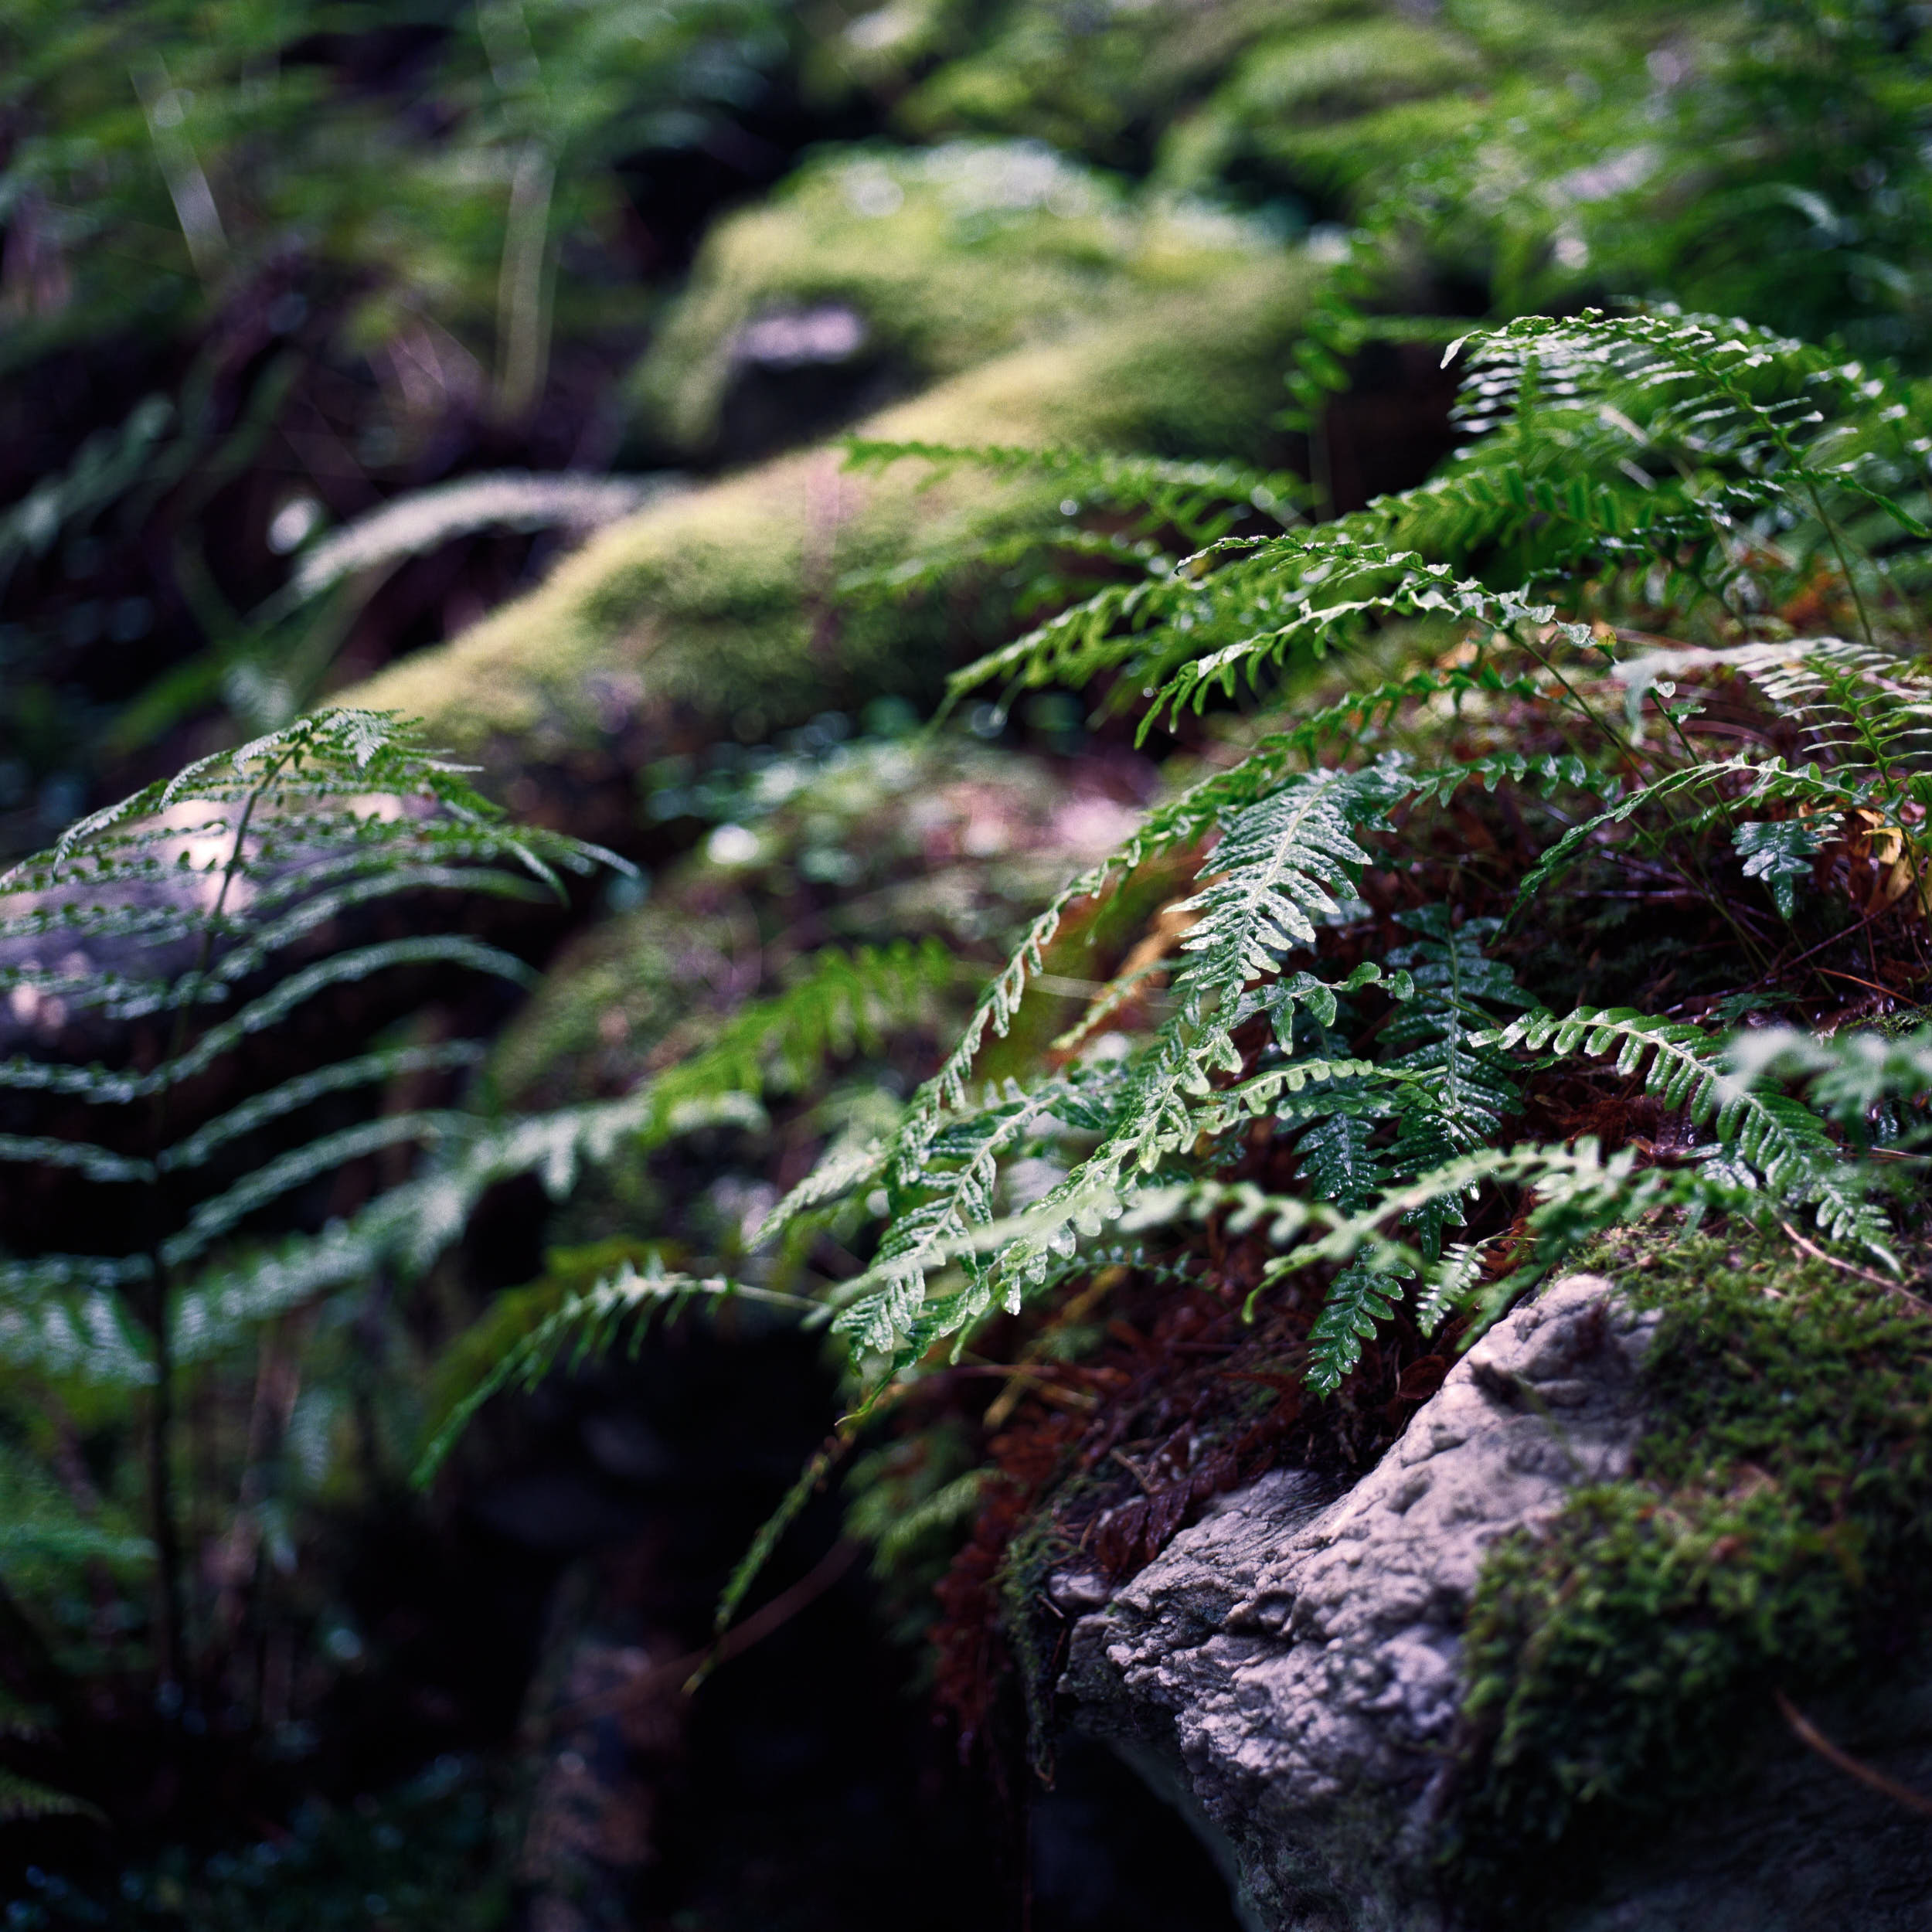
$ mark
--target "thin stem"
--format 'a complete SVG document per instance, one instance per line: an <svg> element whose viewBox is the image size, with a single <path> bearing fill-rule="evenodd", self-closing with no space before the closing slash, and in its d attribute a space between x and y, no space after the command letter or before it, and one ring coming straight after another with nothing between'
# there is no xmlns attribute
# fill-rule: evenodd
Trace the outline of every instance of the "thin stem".
<svg viewBox="0 0 1932 1932"><path fill-rule="evenodd" d="M156 1379L148 1410L145 1457L151 1532L156 1551L156 1599L155 1668L158 1681L163 1686L179 1684L184 1670L186 1615L180 1539L174 1501L172 1467L175 1413L174 1366L169 1322L168 1281L157 1257L148 1322L153 1342Z"/></svg>
<svg viewBox="0 0 1932 1932"><path fill-rule="evenodd" d="M1876 648L1876 641L1869 616L1838 526L1825 511L1816 485L1807 484L1807 493L1830 542L1851 594L1866 645Z"/></svg>
<svg viewBox="0 0 1932 1932"><path fill-rule="evenodd" d="M1640 774L1641 768L1634 746L1607 722L1553 663L1530 641L1523 646L1532 657L1552 675L1584 716L1615 745L1629 762L1634 776ZM1753 938L1736 918L1691 849L1687 848L1686 862L1692 887L1717 911L1753 964L1762 968L1764 958ZM1681 833L1688 830L1667 795L1660 792L1659 801L1665 807L1673 830ZM1696 756L1685 740L1686 751Z"/></svg>
<svg viewBox="0 0 1932 1932"><path fill-rule="evenodd" d="M163 1685L179 1683L185 1662L186 1605L181 1541L174 1496L172 1460L175 1412L175 1365L172 1340L170 1271L163 1257L162 1224L167 1206L158 1181L148 1193L150 1284L138 1314L150 1334L156 1379L148 1408L145 1456L151 1527L156 1553L155 1664L158 1679ZM286 753L273 762L250 793L238 821L216 896L203 927L195 965L177 985L177 1008L168 1062L179 1062L185 1048L192 1006L207 972L226 903L244 861L247 838L257 805L288 760ZM156 1157L167 1144L173 1083L165 1080L156 1090L150 1114L151 1153Z"/></svg>

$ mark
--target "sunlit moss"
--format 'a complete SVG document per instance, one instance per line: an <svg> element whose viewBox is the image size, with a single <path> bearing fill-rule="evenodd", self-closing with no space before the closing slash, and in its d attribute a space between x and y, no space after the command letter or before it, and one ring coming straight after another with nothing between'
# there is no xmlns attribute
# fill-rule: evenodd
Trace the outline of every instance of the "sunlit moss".
<svg viewBox="0 0 1932 1932"><path fill-rule="evenodd" d="M595 751L635 725L684 714L692 738L761 736L834 704L855 706L884 692L930 699L954 655L971 645L956 600L935 594L916 607L854 602L839 589L845 576L1031 523L1053 499L1053 485L961 471L923 490L902 469L881 478L847 474L835 448L789 456L690 493L611 527L563 563L545 583L447 645L416 654L341 698L424 718L434 737L473 753L492 747L528 763ZM1175 454L1259 454L1281 401L1281 377L1315 273L1297 256L1241 248L1174 262L1163 287L1151 284L1063 338L998 356L872 420L864 432L884 438L950 443L1102 447Z"/></svg>

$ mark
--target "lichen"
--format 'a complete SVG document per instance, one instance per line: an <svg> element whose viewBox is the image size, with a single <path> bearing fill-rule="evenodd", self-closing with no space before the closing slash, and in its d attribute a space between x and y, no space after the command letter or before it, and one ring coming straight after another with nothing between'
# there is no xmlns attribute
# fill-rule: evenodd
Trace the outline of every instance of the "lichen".
<svg viewBox="0 0 1932 1932"><path fill-rule="evenodd" d="M1646 1371L1651 1418L1629 1480L1580 1488L1553 1524L1500 1543L1485 1563L1466 1634L1472 1760L1460 1804L1453 1856L1465 1884L1529 1894L1574 1865L1577 1847L1611 1847L1643 1824L1721 1789L1750 1758L1744 1741L1774 1718L1774 1691L1798 1698L1828 1688L1910 1642L1923 1607L1932 1526L1932 1321L1892 1289L1793 1256L1772 1239L1675 1233L1627 1239L1608 1263L1637 1300L1663 1313Z"/></svg>

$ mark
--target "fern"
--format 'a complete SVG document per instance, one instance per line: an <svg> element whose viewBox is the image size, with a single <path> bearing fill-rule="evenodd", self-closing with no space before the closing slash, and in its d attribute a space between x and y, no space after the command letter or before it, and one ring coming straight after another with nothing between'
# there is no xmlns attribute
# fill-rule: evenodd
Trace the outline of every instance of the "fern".
<svg viewBox="0 0 1932 1932"><path fill-rule="evenodd" d="M1439 806L1468 784L1615 794L1634 749L1549 653L1560 641L1598 679L1611 660L1590 626L1560 622L1541 586L1579 570L1662 561L1723 609L1756 565L1739 532L1749 519L1804 520L1823 547L1843 545L1832 507L1852 499L1883 512L1903 540L1927 535L1916 514L1880 485L1900 466L1896 389L1884 378L1744 326L1668 315L1518 324L1480 338L1468 359L1462 413L1476 445L1443 479L1352 518L1274 538L1219 537L1166 572L1103 590L957 676L955 693L993 680L1138 686L1152 719L1274 674L1293 651L1317 657L1393 618L1444 621L1492 643L1473 669L1410 672L1258 742L1246 761L1185 795L1111 861L1073 882L995 983L952 1059L913 1104L895 1139L854 1172L888 1175L916 1206L894 1219L838 1321L866 1349L899 1361L998 1304L1010 1308L1165 1163L1273 1104L1301 1133L1302 1175L1315 1197L1357 1209L1372 1188L1399 1189L1495 1145L1521 1090L1507 1047L1545 1038L1533 1018L1499 1029L1497 1011L1527 1002L1485 948L1498 924L1420 914L1423 935L1379 962L1408 983L1375 1063L1270 1070L1216 1094L1216 1080L1243 1073L1232 1027L1267 1010L1285 1045L1296 999L1280 975L1289 951L1312 946L1366 858L1353 828L1380 822L1398 799ZM1169 1017L1132 1060L1102 1139L1002 1246L988 1246L998 1165L1022 1123L1051 1116L1046 1088L964 1114L967 1073L987 1029L1006 1030L1063 911L1162 846L1220 829L1196 898ZM1744 756L1692 762L1631 787L1562 836L1523 881L1520 910L1609 826L1701 790L1721 797L1746 863L1789 905L1794 883L1818 849L1803 819L1749 816L1896 798L1889 820L1903 823L1923 729L1910 673L1874 648L1814 641L1707 656L1757 680L1782 716L1799 718L1826 766ZM1626 1071L1648 1063L1655 1090L1717 1134L1709 1164L1815 1206L1827 1234L1884 1250L1881 1223L1805 1109L1775 1094L1713 1097L1710 1041L1631 1015ZM1560 709L1607 743L1608 765L1571 753L1492 753L1423 770L1313 762L1366 750L1408 706L1500 697ZM1332 1386L1396 1294L1396 1277L1349 1262L1317 1332L1317 1378ZM1481 1182L1418 1199L1410 1277L1423 1273L1433 1319L1461 1293L1440 1244ZM1661 494L1640 461L1675 449L1693 459ZM1624 678L1633 726L1657 674L1639 658ZM927 1308L925 1276L957 1261L966 1284ZM969 452L868 449L873 462L906 454L958 462ZM1561 489L1523 479L1553 461L1573 472ZM1315 835L1315 801L1355 801ZM1497 660L1525 650L1539 669L1511 675ZM1528 580L1512 589L1493 575L1512 560Z"/></svg>
<svg viewBox="0 0 1932 1932"><path fill-rule="evenodd" d="M1614 1070L1624 1077L1645 1073L1645 1090L1698 1126L1710 1125L1719 1136L1705 1157L1727 1172L1756 1176L1780 1199L1812 1206L1821 1228L1834 1240L1854 1243L1896 1268L1883 1217L1866 1197L1869 1182L1840 1160L1838 1151L1814 1112L1781 1094L1758 1091L1726 1077L1723 1056L1725 1044L1693 1026L1624 1010L1581 1009L1563 1018L1542 1013L1530 1015L1494 1034L1492 1044L1597 1058L1615 1051Z"/></svg>
<svg viewBox="0 0 1932 1932"><path fill-rule="evenodd" d="M665 1271L654 1259L643 1272L629 1264L586 1291L566 1296L550 1313L495 1359L485 1372L432 1421L415 1475L419 1483L430 1480L471 1418L494 1394L515 1384L531 1387L560 1365L575 1366L604 1355L628 1330L634 1354L655 1322L670 1320L695 1305L740 1301L780 1308L811 1325L824 1321L827 1311L818 1303L801 1297L723 1277L699 1277Z"/></svg>
<svg viewBox="0 0 1932 1932"><path fill-rule="evenodd" d="M934 1161L957 1161L947 1182L893 1220L861 1296L839 1316L839 1326L869 1349L893 1356L964 1328L995 1302L1015 1308L1029 1284L1038 1287L1070 1223L1196 1141L1202 1130L1194 1103L1211 1093L1210 1076L1241 1070L1232 1031L1244 1016L1240 995L1250 978L1273 977L1284 954L1316 939L1315 920L1334 917L1368 857L1354 839L1353 828L1382 815L1402 781L1389 767L1362 772L1327 771L1287 780L1226 812L1226 831L1201 872L1201 889L1174 910L1199 915L1182 944L1189 958L1174 981L1175 1012L1117 1083L1117 1100L1100 1144L1041 1204L1042 1233L1015 1245L995 1269L972 1267L966 1287L923 1320L926 1277L952 1240L992 1219L992 1187L998 1157L1022 1131L1049 1114L1068 1094L1066 1083L1053 1083L946 1129L940 1115L954 1059L915 1104L893 1154L899 1175L921 1181ZM1189 799L1197 813L1210 797L1233 791L1209 780ZM995 986L998 992L1039 955L1036 941ZM1150 842L1145 829L1128 849L1136 859ZM1066 1222L1045 1218L1063 1206Z"/></svg>
<svg viewBox="0 0 1932 1932"><path fill-rule="evenodd" d="M1808 919L1812 879L1854 828L1879 860L1920 878L1928 690L1913 661L1875 631L1907 614L1855 536L1906 563L1926 532L1899 479L1923 459L1900 427L1893 380L1741 325L1666 315L1525 324L1483 336L1468 357L1462 411L1472 442L1434 482L1318 527L1238 535L1238 478L1095 464L1069 454L866 446L855 457L1052 474L1118 509L1139 489L1142 540L1126 572L954 678L954 696L990 684L1097 686L1152 723L1257 693L1328 659L1321 700L1227 739L1229 763L1155 807L1117 849L1069 881L1029 926L934 1075L903 1107L838 1141L764 1224L767 1245L830 1214L865 1265L787 1305L828 1325L848 1352L852 1406L734 1574L721 1615L730 1616L791 1517L866 1423L957 1354L995 1311L1021 1315L1121 1257L1149 1282L1189 1280L1189 1230L1206 1220L1272 1246L1248 1308L1295 1278L1312 1393L1333 1393L1404 1304L1426 1334L1461 1316L1471 1335L1591 1233L1652 1212L1812 1220L1823 1241L1897 1266L1872 1173L1847 1148L1912 1139L1927 1077L1923 1046L1750 1048L1668 1013L1586 1004L1559 1018L1527 990L1595 930L1563 882L1586 855L1664 879L1730 935L1727 997L1689 1010L1731 1013L1777 969L1712 872L1728 852L1791 923ZM678 1110L753 1103L774 1066L748 1012L743 1035L604 1109L481 1133L420 1184L447 1193L414 1218L446 1240L506 1162L541 1168L557 1190L611 1141L669 1132ZM1140 867L1182 859L1193 884L1040 1061L1005 1049L998 1080L976 1084L988 1037L1012 1036L1069 913L1102 906ZM1516 1139L1514 1123L1594 1090L1611 1116L1639 1087L1702 1138L1685 1149ZM574 1303L492 1369L485 1391L527 1377L676 1294L670 1287ZM1827 567L1874 635L1767 638L1753 628L1772 599L1811 588ZM1470 823L1504 828L1464 879L1446 856ZM1284 1192L1220 1176L1248 1158L1293 1177ZM1395 668L1351 682L1352 654L1368 645ZM1206 540L1175 558L1156 536L1192 525ZM698 1298L725 1299L726 1276L692 1273ZM825 1029L786 1078L807 1080Z"/></svg>
<svg viewBox="0 0 1932 1932"><path fill-rule="evenodd" d="M167 1488L170 1391L179 1346L232 1346L278 1298L212 1293L187 1274L302 1190L383 1148L435 1142L461 1125L449 1110L417 1110L332 1126L322 1104L372 1095L400 1074L457 1072L475 1057L472 1046L375 1048L308 1070L209 1115L204 1095L247 1085L243 1053L339 991L408 968L480 971L527 985L529 970L503 949L456 932L383 937L367 921L382 906L457 889L514 898L560 892L559 874L619 862L573 839L509 828L457 768L423 750L410 729L380 713L328 712L197 764L77 824L55 846L0 878L0 980L29 1014L46 1002L138 1031L121 1066L65 1064L22 1053L0 1065L0 1085L78 1107L92 1131L6 1135L0 1162L87 1179L100 1205L71 1220L99 1234L96 1254L36 1252L30 1228L16 1220L0 1266L0 1352L44 1374L88 1376L150 1389L149 1498L166 1609L158 1638L164 1676L179 1668L180 1566ZM306 1268L286 1252L274 1263L316 1293L363 1277L369 1267Z"/></svg>
<svg viewBox="0 0 1932 1932"><path fill-rule="evenodd" d="M1294 655L1315 658L1356 638L1371 621L1422 617L1499 630L1547 624L1553 612L1538 589L1589 566L1661 565L1674 588L1726 614L1777 601L1762 581L1767 556L1782 558L1781 582L1803 581L1818 551L1845 558L1845 505L1880 514L1892 532L1891 570L1900 569L1899 545L1923 543L1932 532L1900 491L1923 494L1922 456L1905 431L1909 400L1886 374L1740 324L1669 314L1611 319L1593 312L1561 322L1534 317L1451 345L1470 349L1461 416L1478 441L1443 478L1348 517L1274 538L1219 538L1137 583L1107 586L954 677L954 695L992 682L1082 685L1108 673L1149 701L1141 724L1259 683ZM1536 409L1519 420L1519 400L1534 391Z"/></svg>

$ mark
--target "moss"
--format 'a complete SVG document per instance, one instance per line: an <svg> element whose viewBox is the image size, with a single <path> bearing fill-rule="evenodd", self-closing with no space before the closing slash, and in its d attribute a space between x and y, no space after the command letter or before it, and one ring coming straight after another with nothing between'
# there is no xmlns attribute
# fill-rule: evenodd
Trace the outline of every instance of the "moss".
<svg viewBox="0 0 1932 1932"><path fill-rule="evenodd" d="M422 716L439 740L495 763L634 764L661 752L680 729L689 741L760 738L836 703L853 707L884 692L930 700L951 661L981 639L953 586L915 607L854 603L837 590L843 575L1030 525L1051 502L1051 485L963 471L920 491L902 469L881 478L845 474L835 451L788 457L675 499L611 528L562 564L546 583L448 644L415 655L340 698ZM1113 312L1067 335L985 362L865 425L869 435L949 443L1086 445L1189 454L1264 454L1284 366L1313 277L1299 259L1233 243L1165 255Z"/></svg>
<svg viewBox="0 0 1932 1932"><path fill-rule="evenodd" d="M1233 106L1259 124L1317 125L1362 116L1403 100L1434 94L1472 79L1481 70L1481 56L1467 39L1436 27L1400 18L1337 26L1267 45L1250 56L1224 94Z"/></svg>
<svg viewBox="0 0 1932 1932"><path fill-rule="evenodd" d="M1257 244L1225 220L1125 194L1118 182L1032 143L959 142L926 151L867 148L835 151L804 167L764 204L721 222L709 236L689 287L631 380L645 437L686 458L707 456L718 438L719 409L744 326L760 317L834 302L856 311L866 334L840 369L876 371L883 380L920 387L1031 342L1054 338L1131 302L1218 273Z"/></svg>
<svg viewBox="0 0 1932 1932"><path fill-rule="evenodd" d="M1458 162L1459 193L1479 203L1520 186L1512 107L1544 111L1553 91L1579 115L1597 90L1592 75L1641 76L1644 53L1665 39L1680 51L1729 31L1729 9L1616 5L1588 0L1559 12L1491 0L1456 9L1452 28L1397 7L1293 14L1249 48L1192 112L1176 117L1162 138L1155 179L1174 190L1208 193L1231 185L1249 195L1281 194L1313 208L1356 207L1394 183L1396 171L1456 148L1479 117L1487 129L1481 155ZM1615 129L1594 131L1614 143Z"/></svg>
<svg viewBox="0 0 1932 1932"><path fill-rule="evenodd" d="M1211 87L1247 46L1282 29L1380 11L1361 0L1287 0L1287 5L1257 4L1256 0L1194 0L1194 3L1073 8L1053 0L1012 0L961 54L917 84L897 107L900 127L918 138L960 131L1025 134L1121 166L1141 162L1148 141Z"/></svg>
<svg viewBox="0 0 1932 1932"><path fill-rule="evenodd" d="M1774 1688L1799 1697L1832 1685L1908 1638L1921 1611L1932 1529L1932 1325L1891 1293L1753 1238L1740 1248L1710 1236L1641 1240L1624 1248L1615 1270L1663 1319L1646 1369L1651 1420L1630 1480L1580 1490L1547 1530L1506 1539L1486 1561L1468 1627L1468 1715L1478 1747L1461 1808L1458 1855L1464 1879L1488 1889L1506 1872L1518 1888L1573 1865L1573 1847L1613 1845L1644 1823L1723 1787L1745 1765L1753 1727L1766 1723Z"/></svg>

